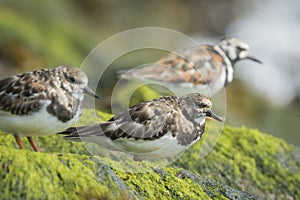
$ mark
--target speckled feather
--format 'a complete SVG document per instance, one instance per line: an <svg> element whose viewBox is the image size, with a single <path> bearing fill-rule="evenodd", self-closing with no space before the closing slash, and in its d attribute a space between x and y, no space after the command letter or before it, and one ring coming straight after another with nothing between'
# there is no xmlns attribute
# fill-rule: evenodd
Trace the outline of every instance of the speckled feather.
<svg viewBox="0 0 300 200"><path fill-rule="evenodd" d="M197 93L193 93L179 98L174 96L166 96L154 99L151 101L144 102L134 106L116 115L107 122L100 123L89 126L75 127L70 128L59 134L67 134L66 138L76 140L80 137L84 138L91 137L101 137L105 136L109 138L113 141L121 139L130 139L147 141L156 140L161 138L168 133L173 137L177 139L177 143L180 145L188 146L201 137L205 126L205 120L202 114L211 108L211 103L209 99L204 96ZM203 117L203 120L200 122L195 119Z"/></svg>
<svg viewBox="0 0 300 200"><path fill-rule="evenodd" d="M120 71L121 78L128 79L148 80L157 81L160 83L168 83L182 87L183 86L198 86L203 89L204 85L208 85L212 91L210 92L215 93L225 86L232 82L233 77L234 65L238 60L249 59L260 63L262 62L250 55L249 46L245 43L235 38L226 38L215 45L201 45L178 50L170 53L153 64L147 66L126 71Z"/></svg>
<svg viewBox="0 0 300 200"><path fill-rule="evenodd" d="M73 74L75 75L81 73L78 69L69 67L59 67L57 68L36 70L29 72L12 76L0 81L0 110L8 112L15 115L29 115L34 112L38 111L42 107L44 100L50 100L51 102L47 107L47 111L55 116L60 120L64 122L71 119L77 111L80 105L80 101L72 96L73 86L67 79L66 73Z"/></svg>
<svg viewBox="0 0 300 200"><path fill-rule="evenodd" d="M5 132L13 134L20 149L24 149L20 136L26 136L30 144L34 151L40 151L32 138L34 136L46 136L65 129L69 127L80 118L81 110L81 103L84 97L84 93L96 97L98 96L87 86L88 79L85 73L74 67L68 66L61 66L51 69L41 69L12 76L0 81L0 129Z"/></svg>
<svg viewBox="0 0 300 200"><path fill-rule="evenodd" d="M133 70L132 73L127 74L123 77L127 78L140 77L143 79L148 79L159 80L168 82L173 83L191 83L194 85L201 84L205 84L210 82L219 77L222 72L221 70L223 65L225 64L221 56L218 52L214 51L212 46L207 45L195 46L197 47L188 48L171 53L159 60L153 65ZM209 68L205 68L205 65L213 66L213 70Z"/></svg>

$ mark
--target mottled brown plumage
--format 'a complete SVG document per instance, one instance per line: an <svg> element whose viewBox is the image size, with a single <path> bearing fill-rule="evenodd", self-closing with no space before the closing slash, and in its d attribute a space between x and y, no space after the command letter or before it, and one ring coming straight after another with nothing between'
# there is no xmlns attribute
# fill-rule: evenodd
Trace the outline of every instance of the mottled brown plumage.
<svg viewBox="0 0 300 200"><path fill-rule="evenodd" d="M60 120L64 122L71 119L79 108L80 99L77 99L72 96L74 85L70 79L80 76L85 76L79 69L71 67L58 67L60 68L35 70L33 71L13 76L0 81L0 110L6 111L16 115L27 115L39 110L43 104L42 100L50 100L51 102L47 107L48 111Z"/></svg>
<svg viewBox="0 0 300 200"><path fill-rule="evenodd" d="M125 73L121 71L121 78L128 79L136 79L148 82L149 81L153 81L176 90L176 88L192 88L196 89L195 91L207 94L212 94L216 93L225 86L232 82L234 69L234 65L238 60L249 59L260 63L262 62L250 55L249 46L245 43L235 38L227 38L214 45L201 45L183 49L172 52L151 65L130 70Z"/></svg>
<svg viewBox="0 0 300 200"><path fill-rule="evenodd" d="M77 68L69 66L62 66L52 69L42 69L11 76L0 81L0 129L11 133L24 135L28 137L32 136L45 135L50 134L68 127L75 121L78 119L81 112L80 106L83 99L83 93L87 93L94 96L96 95L87 87L88 80L86 75Z"/></svg>
<svg viewBox="0 0 300 200"><path fill-rule="evenodd" d="M134 106L117 114L107 122L100 123L88 126L74 127L68 129L59 134L66 134L66 139L75 140L86 139L89 141L103 143L106 137L114 144L124 150L134 152L132 153L148 152L149 147L147 145L161 140L166 141L174 139L176 141L174 146L186 147L192 144L200 138L204 131L206 117L212 117L222 122L222 119L216 116L211 110L211 101L206 97L198 93L185 95L179 98L175 96L165 96L141 103ZM141 146L139 145L144 142L147 147ZM131 141L128 146L127 141ZM134 147L136 142L138 147Z"/></svg>

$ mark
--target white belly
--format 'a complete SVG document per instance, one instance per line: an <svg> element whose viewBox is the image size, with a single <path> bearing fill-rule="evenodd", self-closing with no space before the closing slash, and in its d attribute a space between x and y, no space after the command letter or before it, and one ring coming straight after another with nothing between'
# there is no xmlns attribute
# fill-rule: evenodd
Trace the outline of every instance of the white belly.
<svg viewBox="0 0 300 200"><path fill-rule="evenodd" d="M144 159L153 159L166 158L174 156L179 154L183 152L187 147L178 144L176 138L172 137L170 133L167 134L161 138L156 140L136 140L132 138L121 138L111 142L110 146L114 145L114 149L109 149L114 151L116 150L133 155L137 155L139 158ZM107 142L106 145L108 144Z"/></svg>
<svg viewBox="0 0 300 200"><path fill-rule="evenodd" d="M53 134L66 129L79 119L80 112L79 110L72 120L65 122L60 121L57 117L51 114L46 111L46 107L49 105L50 101L47 101L38 112L33 113L29 115L14 115L8 112L0 111L0 129L6 132L11 133L19 134L25 136L41 136Z"/></svg>

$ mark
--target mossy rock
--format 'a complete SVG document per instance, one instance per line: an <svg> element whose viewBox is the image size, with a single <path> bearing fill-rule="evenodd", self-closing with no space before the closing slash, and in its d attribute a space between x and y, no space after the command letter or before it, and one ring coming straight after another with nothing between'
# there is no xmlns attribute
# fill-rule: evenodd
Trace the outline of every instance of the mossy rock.
<svg viewBox="0 0 300 200"><path fill-rule="evenodd" d="M204 175L208 174L220 178L232 187L249 192L260 199L300 199L300 149L286 143L282 140L270 135L261 133L258 131L244 128L237 128L225 126L217 143L209 155L202 159L198 159L201 146L201 142L194 145L178 160L173 164L182 167L198 173Z"/></svg>
<svg viewBox="0 0 300 200"><path fill-rule="evenodd" d="M46 153L36 153L26 150L8 149L4 146L0 146L1 154L1 161L2 169L0 173L1 178L0 185L0 196L4 199L211 199L212 197L224 199L230 195L246 199L254 199L250 194L233 189L221 182L212 178L202 177L185 169L167 167L161 168L158 166L144 162L131 162L123 163L123 165L131 168L144 169L146 173L128 173L120 171L114 171L106 166L112 164L119 165L117 162L103 158L92 156L72 154Z"/></svg>
<svg viewBox="0 0 300 200"><path fill-rule="evenodd" d="M225 127L219 141L211 153L203 159L197 159L196 155L201 142L196 144L190 149L175 163L171 166L165 167L153 163L128 161L122 162L114 161L108 158L90 155L83 143L66 141L59 135L54 135L47 137L36 138L36 142L44 151L38 153L31 151L29 145L25 145L28 150L20 150L15 147L14 138L10 135L0 134L0 162L2 168L0 172L0 198L5 199L255 199L254 195L268 197L268 193L272 194L273 186L284 196L277 196L276 192L274 197L299 197L298 189L300 184L299 177L299 162L295 160L294 148L280 140L253 130ZM89 124L108 119L111 115L100 112L89 111L85 111L78 124ZM132 170L116 170L121 167ZM264 156L272 156L265 161ZM253 164L261 162L262 166ZM244 183L249 185L246 187L242 187ZM272 148L265 144L272 144ZM246 172L251 169L251 174ZM253 192L254 196L249 193ZM239 162L235 161L239 158Z"/></svg>

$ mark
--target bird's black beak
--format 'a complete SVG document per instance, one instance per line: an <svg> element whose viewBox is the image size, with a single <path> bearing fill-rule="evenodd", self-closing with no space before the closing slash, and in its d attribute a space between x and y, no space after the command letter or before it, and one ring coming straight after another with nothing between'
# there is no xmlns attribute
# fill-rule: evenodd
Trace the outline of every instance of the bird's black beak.
<svg viewBox="0 0 300 200"><path fill-rule="evenodd" d="M263 62L254 56L250 55L246 58L249 59L260 64L264 63Z"/></svg>
<svg viewBox="0 0 300 200"><path fill-rule="evenodd" d="M99 99L99 97L93 90L86 86L83 91L84 93L96 98Z"/></svg>
<svg viewBox="0 0 300 200"><path fill-rule="evenodd" d="M206 119L208 120L212 120L222 122L224 122L224 119L218 116L210 110L206 112Z"/></svg>

